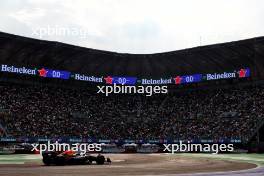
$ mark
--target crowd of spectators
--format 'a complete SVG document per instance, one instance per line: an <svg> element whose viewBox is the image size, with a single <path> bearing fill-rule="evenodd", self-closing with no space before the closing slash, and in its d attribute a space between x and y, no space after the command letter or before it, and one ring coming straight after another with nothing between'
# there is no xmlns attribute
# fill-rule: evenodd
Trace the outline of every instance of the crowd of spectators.
<svg viewBox="0 0 264 176"><path fill-rule="evenodd" d="M105 139L159 139L163 138L180 139L216 139L247 138L252 134L264 115L264 90L262 86L247 87L226 89L188 90L167 94L169 95L155 95L148 97L141 95L111 95L107 97L102 95L91 93L87 90L52 87L39 87L20 85L2 85L0 88L0 108L9 114L1 117L1 124L9 135L16 137L24 136L33 137L57 137L67 136L90 137ZM4 133L0 131L0 135Z"/></svg>

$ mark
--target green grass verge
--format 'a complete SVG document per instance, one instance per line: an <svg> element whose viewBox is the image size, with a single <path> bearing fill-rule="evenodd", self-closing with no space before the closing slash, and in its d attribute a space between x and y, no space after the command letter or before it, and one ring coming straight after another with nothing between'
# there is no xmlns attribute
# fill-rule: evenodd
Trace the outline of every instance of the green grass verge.
<svg viewBox="0 0 264 176"><path fill-rule="evenodd" d="M21 154L11 154L9 155L0 155L0 164L17 164L34 163L41 163L41 158L43 158L39 155L35 155Z"/></svg>

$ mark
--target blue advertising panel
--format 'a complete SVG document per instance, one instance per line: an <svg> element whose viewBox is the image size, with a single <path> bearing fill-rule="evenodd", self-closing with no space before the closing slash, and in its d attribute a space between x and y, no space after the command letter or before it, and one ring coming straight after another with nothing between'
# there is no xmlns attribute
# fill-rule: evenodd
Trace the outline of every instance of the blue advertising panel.
<svg viewBox="0 0 264 176"><path fill-rule="evenodd" d="M114 84L125 85L133 85L137 84L146 85L161 85L178 84L176 85L185 84L198 83L198 82L215 80L230 79L236 79L247 78L251 76L251 70L246 67L231 71L227 72L226 71L220 72L209 73L201 74L183 75L179 75L174 77L154 79L150 78L119 76L98 76L79 74L77 73L73 74L68 71L56 70L44 68L37 68L19 67L11 65L1 64L0 67L0 72L4 72L16 74L37 76L45 78L54 78L67 80L69 79L73 79L81 81L93 82L98 83Z"/></svg>
<svg viewBox="0 0 264 176"><path fill-rule="evenodd" d="M180 79L179 84L183 84L194 83L201 82L202 80L202 74L196 74L192 75L180 76L178 79ZM177 81L177 78L176 76L175 81Z"/></svg>
<svg viewBox="0 0 264 176"><path fill-rule="evenodd" d="M113 79L112 84L116 84L129 85L135 85L137 81L137 78L135 77L112 77Z"/></svg>
<svg viewBox="0 0 264 176"><path fill-rule="evenodd" d="M62 79L66 79L66 80L70 78L71 73L67 71L56 70L46 69L47 73L46 71L46 77L49 78L55 78Z"/></svg>

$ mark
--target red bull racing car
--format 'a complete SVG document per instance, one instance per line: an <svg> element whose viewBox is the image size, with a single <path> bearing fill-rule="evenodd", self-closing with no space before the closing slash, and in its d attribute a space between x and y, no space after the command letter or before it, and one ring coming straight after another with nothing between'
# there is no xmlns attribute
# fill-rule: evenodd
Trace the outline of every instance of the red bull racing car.
<svg viewBox="0 0 264 176"><path fill-rule="evenodd" d="M95 163L99 165L102 165L106 163L110 164L111 162L110 158L105 158L103 155L99 154L97 156L87 155L82 155L76 153L76 152L69 150L71 151L57 152L45 152L42 154L43 158L43 163L48 166L51 165L86 165Z"/></svg>

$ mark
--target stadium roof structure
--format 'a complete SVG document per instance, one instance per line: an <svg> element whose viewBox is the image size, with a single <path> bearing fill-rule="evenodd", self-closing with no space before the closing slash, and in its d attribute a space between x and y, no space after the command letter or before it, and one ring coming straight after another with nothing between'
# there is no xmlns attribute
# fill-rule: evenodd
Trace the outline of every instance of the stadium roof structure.
<svg viewBox="0 0 264 176"><path fill-rule="evenodd" d="M11 64L17 66L46 67L52 69L63 70L97 76L105 75L128 76L134 76L150 78L157 78L170 76L191 74L200 73L212 73L250 67L254 76L264 78L264 37L261 37L238 41L211 45L169 52L150 54L135 54L119 53L92 49L66 44L54 41L46 41L28 38L0 32L0 63L5 64Z"/></svg>

